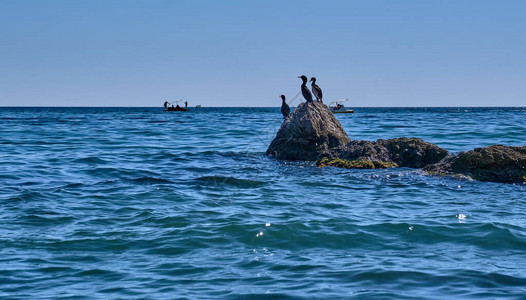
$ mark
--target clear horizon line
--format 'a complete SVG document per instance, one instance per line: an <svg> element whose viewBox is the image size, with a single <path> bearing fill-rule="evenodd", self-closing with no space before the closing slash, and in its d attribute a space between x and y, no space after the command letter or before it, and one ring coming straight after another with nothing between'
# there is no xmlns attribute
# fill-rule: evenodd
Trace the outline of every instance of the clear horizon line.
<svg viewBox="0 0 526 300"><path fill-rule="evenodd" d="M161 109L165 107L161 106L76 106L42 105L38 105L32 106L28 105L16 106L15 105L11 106L7 105L7 106L0 105L0 108L159 108ZM479 108L510 108L514 107L521 108L526 108L526 106L514 106L510 105L498 106L473 106L461 105L459 106L346 106L346 108L456 108L460 107ZM280 106L203 106L199 107L193 106L189 106L186 108L280 108Z"/></svg>

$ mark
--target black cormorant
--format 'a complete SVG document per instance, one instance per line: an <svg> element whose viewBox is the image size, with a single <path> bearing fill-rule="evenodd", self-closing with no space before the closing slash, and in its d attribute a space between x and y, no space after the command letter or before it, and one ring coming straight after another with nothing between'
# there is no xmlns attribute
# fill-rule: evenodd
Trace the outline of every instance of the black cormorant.
<svg viewBox="0 0 526 300"><path fill-rule="evenodd" d="M290 112L290 108L286 102L285 100L285 96L283 95L281 95L282 103L281 108L281 112L284 118L287 118L289 116Z"/></svg>
<svg viewBox="0 0 526 300"><path fill-rule="evenodd" d="M312 95L310 91L306 86L307 81L307 77L304 75L300 76L297 77L300 78L301 78L303 82L301 86L301 91L303 95L303 96L307 102L313 102Z"/></svg>
<svg viewBox="0 0 526 300"><path fill-rule="evenodd" d="M319 102L323 103L322 100L322 92L321 88L317 85L316 84L316 78L314 77L312 77L310 81L312 82L311 86L312 90L312 92L316 98Z"/></svg>

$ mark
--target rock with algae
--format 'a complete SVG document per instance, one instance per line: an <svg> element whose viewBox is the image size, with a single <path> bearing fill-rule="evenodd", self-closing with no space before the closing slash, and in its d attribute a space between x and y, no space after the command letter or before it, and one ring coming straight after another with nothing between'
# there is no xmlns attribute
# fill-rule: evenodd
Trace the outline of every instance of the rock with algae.
<svg viewBox="0 0 526 300"><path fill-rule="evenodd" d="M348 160L352 160L380 162L388 163L396 165L400 167L421 168L429 164L437 163L448 155L448 151L430 143L424 141L418 138L411 138L401 137L403 138L386 139L388 140L380 139L374 142L366 141L352 141L342 149L337 149L338 157Z"/></svg>
<svg viewBox="0 0 526 300"><path fill-rule="evenodd" d="M335 161L332 165L353 166L357 168L363 168L367 166L382 167L382 165L403 167L420 168L428 164L436 163L448 155L448 151L417 138L401 138L385 140L381 139L374 142L364 141L351 141L342 126L326 105L318 102L309 103L305 102L299 105L290 116L284 121L274 139L268 148L266 153L282 160L299 160L316 161L326 157L332 159L342 159L353 163L343 163Z"/></svg>
<svg viewBox="0 0 526 300"><path fill-rule="evenodd" d="M335 167L351 169L374 169L383 168L398 167L398 165L394 163L386 162L375 161L365 160L353 160L351 161L343 159L335 158L337 159L330 159L326 157L316 161L317 167Z"/></svg>
<svg viewBox="0 0 526 300"><path fill-rule="evenodd" d="M267 150L267 154L283 160L300 160L317 161L318 167L329 166L348 168L374 168L399 167L422 168L431 174L446 175L458 178L471 178L483 181L488 181L510 183L526 182L526 146L511 146L495 145L483 148L478 148L453 156L446 150L417 138L397 138L385 140L381 139L374 142L366 141L351 141L337 120L326 105L317 102L300 104L296 110L284 122Z"/></svg>

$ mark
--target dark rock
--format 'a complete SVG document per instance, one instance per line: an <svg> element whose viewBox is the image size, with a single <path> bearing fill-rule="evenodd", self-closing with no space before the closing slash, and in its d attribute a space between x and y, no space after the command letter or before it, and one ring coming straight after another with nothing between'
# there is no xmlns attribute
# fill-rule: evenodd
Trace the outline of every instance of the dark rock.
<svg viewBox="0 0 526 300"><path fill-rule="evenodd" d="M462 152L455 156L449 156L443 160L436 164L427 166L423 169L432 174L438 174L447 175L460 173L468 175L477 180L508 183L513 183L526 182L526 146L512 146L494 145L489 147L479 148L466 152Z"/></svg>
<svg viewBox="0 0 526 300"><path fill-rule="evenodd" d="M299 105L290 116L284 121L277 134L267 150L267 154L283 160L319 160L324 158L345 160L346 162L336 161L329 164L333 166L341 166L361 168L368 167L390 167L394 166L420 168L428 164L436 163L448 155L448 151L417 138L380 139L375 142L363 141L351 141L345 132L340 123L326 105L318 102L306 102Z"/></svg>
<svg viewBox="0 0 526 300"><path fill-rule="evenodd" d="M279 159L286 160L309 160L314 161L321 155L328 153L330 149L340 148L351 142L340 123L326 105L318 102L305 102L300 104L286 120L282 124L276 136L267 149L267 155L272 155Z"/></svg>
<svg viewBox="0 0 526 300"><path fill-rule="evenodd" d="M449 152L433 144L424 141L418 138L407 138L404 137L385 140L381 139L374 142L366 141L352 141L344 147L331 150L325 157L332 159L343 159L347 161L370 161L380 166L383 164L389 167L395 165L400 167L421 168L426 165L436 163L448 156Z"/></svg>
<svg viewBox="0 0 526 300"><path fill-rule="evenodd" d="M333 166L347 168L376 168L399 167L422 168L432 174L454 175L462 174L478 180L509 183L526 182L526 146L519 147L496 145L483 148L478 148L452 156L446 150L417 138L397 138L385 140L381 139L374 142L364 141L351 141L345 132L340 123L326 105L318 102L306 102L299 105L290 116L286 118L267 150L267 154L283 160L300 160L317 161L318 166Z"/></svg>

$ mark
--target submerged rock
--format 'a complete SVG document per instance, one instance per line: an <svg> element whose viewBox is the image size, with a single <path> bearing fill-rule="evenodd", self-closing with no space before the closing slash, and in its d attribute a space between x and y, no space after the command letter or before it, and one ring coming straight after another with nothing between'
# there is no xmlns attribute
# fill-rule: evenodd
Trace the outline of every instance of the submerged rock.
<svg viewBox="0 0 526 300"><path fill-rule="evenodd" d="M431 174L451 175L452 174L465 174L476 180L509 183L513 183L526 182L526 146L512 146L495 145L487 147L479 148L466 152L462 152L455 156L449 156L443 160L436 164L427 166L423 169Z"/></svg>
<svg viewBox="0 0 526 300"><path fill-rule="evenodd" d="M276 136L266 151L267 155L272 155L279 159L286 160L309 160L314 161L322 154L327 153L332 149L340 148L351 142L340 123L326 105L318 102L305 102L300 104L286 120L282 124Z"/></svg>

